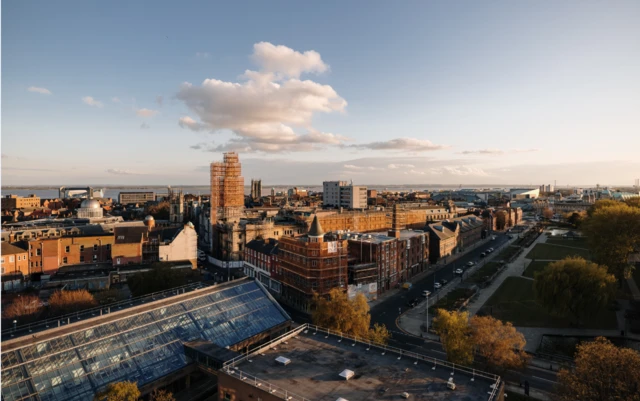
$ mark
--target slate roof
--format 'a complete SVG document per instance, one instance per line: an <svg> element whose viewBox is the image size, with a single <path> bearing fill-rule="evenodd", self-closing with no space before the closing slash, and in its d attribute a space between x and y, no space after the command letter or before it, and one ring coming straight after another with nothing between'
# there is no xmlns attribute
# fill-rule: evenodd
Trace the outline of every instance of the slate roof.
<svg viewBox="0 0 640 401"><path fill-rule="evenodd" d="M308 234L309 236L318 237L319 237L325 234L319 222L317 215L315 215L312 223L309 230Z"/></svg>
<svg viewBox="0 0 640 401"><path fill-rule="evenodd" d="M274 240L275 239L270 239L266 241L261 239L255 239L246 244L246 248L256 251L256 252L268 255L278 255L278 241Z"/></svg>
<svg viewBox="0 0 640 401"><path fill-rule="evenodd" d="M141 243L142 239L148 232L148 228L146 227L117 227L114 229L115 241L116 244L135 243Z"/></svg>
<svg viewBox="0 0 640 401"><path fill-rule="evenodd" d="M1 247L1 252L3 256L6 255L12 255L25 253L28 251L24 249L8 243L6 242L2 242Z"/></svg>

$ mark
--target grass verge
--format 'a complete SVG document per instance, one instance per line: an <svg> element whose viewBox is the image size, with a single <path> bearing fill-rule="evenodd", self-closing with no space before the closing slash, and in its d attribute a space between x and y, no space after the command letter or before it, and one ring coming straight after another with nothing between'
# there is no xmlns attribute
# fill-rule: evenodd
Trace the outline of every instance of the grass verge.
<svg viewBox="0 0 640 401"><path fill-rule="evenodd" d="M560 260L570 256L580 256L590 261L589 251L587 249L570 247L544 243L539 243L534 246L525 257L528 259Z"/></svg>

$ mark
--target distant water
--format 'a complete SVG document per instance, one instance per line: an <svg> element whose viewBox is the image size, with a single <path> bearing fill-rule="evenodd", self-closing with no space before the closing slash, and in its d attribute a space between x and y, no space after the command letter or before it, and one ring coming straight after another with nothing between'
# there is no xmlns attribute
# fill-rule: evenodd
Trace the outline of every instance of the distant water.
<svg viewBox="0 0 640 401"><path fill-rule="evenodd" d="M20 196L26 196L34 194L44 199L57 198L59 194L58 188L44 187L22 187L16 188L8 187L2 187L1 192L2 196L13 194ZM370 185L369 189L397 191L401 192L414 191L436 190L436 191L460 189L459 186L425 185ZM117 199L120 192L139 192L152 191L158 194L167 194L167 186L147 186L136 188L131 187L123 188L104 188L106 198L110 198ZM210 193L210 186L173 186L174 191L182 189L185 194L206 195ZM277 185L278 186L263 185L262 196L270 195L272 187L277 192L285 192L294 185L289 186ZM496 189L505 187L491 186L487 185L481 186L474 186L471 185L462 187L468 189ZM311 191L322 191L322 186L315 185L313 186L296 186ZM249 196L251 190L250 186L245 186L244 193ZM96 186L94 189L104 189Z"/></svg>

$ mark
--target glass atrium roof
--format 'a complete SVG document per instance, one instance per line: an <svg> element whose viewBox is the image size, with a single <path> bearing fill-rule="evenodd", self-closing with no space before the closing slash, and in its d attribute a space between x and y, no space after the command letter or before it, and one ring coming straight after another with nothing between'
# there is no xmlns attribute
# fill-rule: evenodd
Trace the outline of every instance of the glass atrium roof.
<svg viewBox="0 0 640 401"><path fill-rule="evenodd" d="M33 400L87 400L109 383L127 380L137 381L139 387L187 365L182 343L202 338L223 347L235 344L291 319L261 287L253 281L245 281L236 285L190 298L176 303L137 313L135 309L130 310L132 314L118 320L101 324L1 353L2 401Z"/></svg>

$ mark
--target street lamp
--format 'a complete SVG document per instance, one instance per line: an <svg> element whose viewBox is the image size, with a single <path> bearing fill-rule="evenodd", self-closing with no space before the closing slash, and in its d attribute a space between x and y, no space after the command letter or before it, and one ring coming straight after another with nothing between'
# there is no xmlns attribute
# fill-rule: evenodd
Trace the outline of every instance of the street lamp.
<svg viewBox="0 0 640 401"><path fill-rule="evenodd" d="M14 329L14 333L16 331L17 321L18 320L13 320Z"/></svg>

